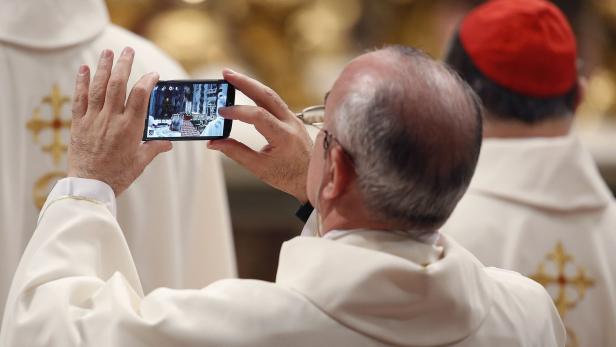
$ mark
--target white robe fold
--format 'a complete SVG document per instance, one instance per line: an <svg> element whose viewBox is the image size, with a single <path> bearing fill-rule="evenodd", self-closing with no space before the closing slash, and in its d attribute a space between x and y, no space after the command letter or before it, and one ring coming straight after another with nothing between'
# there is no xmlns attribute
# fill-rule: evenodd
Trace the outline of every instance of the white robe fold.
<svg viewBox="0 0 616 347"><path fill-rule="evenodd" d="M514 270L541 282L552 295L561 314L569 336L568 346L616 346L616 205L610 191L601 178L591 157L575 137L523 139L488 139L484 141L478 165L469 189L442 230L454 238L475 255L484 265Z"/></svg>
<svg viewBox="0 0 616 347"><path fill-rule="evenodd" d="M61 149L56 158L44 148L54 142L53 120L54 112L60 116L56 125L65 124L57 133L62 146L69 142L68 121L72 117L70 100L74 86L74 79L80 64L87 64L94 70L101 51L106 48L114 50L117 56L125 46L132 46L136 52L130 86L144 73L158 71L162 79L175 79L187 77L181 67L149 42L109 23L103 0L1 0L0 6L0 117L3 125L0 129L0 312L3 307L14 271L36 224L36 218L40 211L33 194L44 202L45 195L66 170L66 151ZM237 275L224 180L218 154L207 150L204 142L176 143L172 152L161 155L118 201L118 219L124 230L146 291L162 286L181 288L199 288L216 280ZM51 123L36 134L32 123L38 111L40 120ZM49 102L56 90L61 107L55 109Z"/></svg>
<svg viewBox="0 0 616 347"><path fill-rule="evenodd" d="M436 245L424 244L397 233L368 230L338 232L330 239L298 236L282 246L276 283L231 279L219 281L200 290L157 289L145 296L120 227L103 203L72 197L60 197L48 202L17 271L11 290L0 336L0 345L4 347L31 346L252 346L443 346L563 346L565 336L562 324L549 296L540 285L513 272L484 268L470 253L443 236Z"/></svg>

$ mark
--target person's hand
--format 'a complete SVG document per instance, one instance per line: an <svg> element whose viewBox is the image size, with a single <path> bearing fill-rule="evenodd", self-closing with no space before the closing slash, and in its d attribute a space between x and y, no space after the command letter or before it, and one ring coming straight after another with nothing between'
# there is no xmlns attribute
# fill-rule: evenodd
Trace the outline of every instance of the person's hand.
<svg viewBox="0 0 616 347"><path fill-rule="evenodd" d="M264 136L268 143L258 152L251 149L244 144L233 139L216 140L208 142L208 148L219 151L246 168L267 184L292 195L302 202L307 201L306 188L306 181L311 150L313 144L302 122L291 111L283 100L270 88L253 79L228 69L223 72L224 78L256 103L259 106L233 106L220 109L220 114L225 118L242 121L254 125L258 132Z"/></svg>
<svg viewBox="0 0 616 347"><path fill-rule="evenodd" d="M134 85L126 102L127 84L135 52L127 46L122 53L112 71L113 59L113 52L107 49L102 52L94 78L90 85L90 74L88 66L81 66L76 81L72 111L71 140L69 145L68 162L68 176L95 179L107 183L117 196L127 188L143 171L146 166L160 153L170 150L172 146L169 141L153 141L141 143L150 92L158 80L158 75L154 73L146 74Z"/></svg>

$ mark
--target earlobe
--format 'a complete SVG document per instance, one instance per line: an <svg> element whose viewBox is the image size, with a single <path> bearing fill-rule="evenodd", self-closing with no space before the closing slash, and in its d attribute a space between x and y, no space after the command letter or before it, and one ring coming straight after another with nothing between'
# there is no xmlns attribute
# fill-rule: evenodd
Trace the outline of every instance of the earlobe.
<svg viewBox="0 0 616 347"><path fill-rule="evenodd" d="M336 199L346 192L351 181L352 171L344 152L340 147L331 148L330 155L330 164L326 172L326 176L327 182L323 189L322 197L326 199Z"/></svg>
<svg viewBox="0 0 616 347"><path fill-rule="evenodd" d="M329 164L326 168L324 174L323 181L324 179L323 185L323 189L321 195L321 197L327 200L335 199L337 197L336 180L336 165L330 156Z"/></svg>

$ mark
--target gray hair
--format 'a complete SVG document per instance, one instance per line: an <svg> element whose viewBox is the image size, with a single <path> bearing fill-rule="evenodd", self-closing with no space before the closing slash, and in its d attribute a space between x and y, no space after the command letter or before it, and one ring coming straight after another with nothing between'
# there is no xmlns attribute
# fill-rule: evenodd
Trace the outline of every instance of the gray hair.
<svg viewBox="0 0 616 347"><path fill-rule="evenodd" d="M433 231L445 222L466 190L474 172L480 149L482 133L480 101L472 90L455 72L416 49L393 45L381 51L390 55L400 62L393 67L395 73L389 78L378 76L370 83L362 83L351 90L337 108L333 127L339 141L352 157L357 175L359 188L365 204L384 220L406 229L412 229L419 233Z"/></svg>

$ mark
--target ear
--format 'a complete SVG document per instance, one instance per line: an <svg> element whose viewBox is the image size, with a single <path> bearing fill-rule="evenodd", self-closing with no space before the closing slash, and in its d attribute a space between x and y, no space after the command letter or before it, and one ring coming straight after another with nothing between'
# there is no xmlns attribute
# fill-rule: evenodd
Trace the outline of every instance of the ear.
<svg viewBox="0 0 616 347"><path fill-rule="evenodd" d="M336 146L330 150L330 164L326 173L328 180L322 191L321 197L328 200L332 200L344 195L349 188L355 177L355 174L353 166L348 156L340 146Z"/></svg>
<svg viewBox="0 0 616 347"><path fill-rule="evenodd" d="M579 76L576 86L576 93L574 105L574 111L576 111L578 107L583 101L586 93L588 82L587 78L583 76Z"/></svg>

